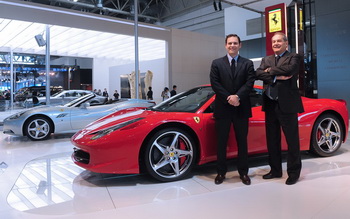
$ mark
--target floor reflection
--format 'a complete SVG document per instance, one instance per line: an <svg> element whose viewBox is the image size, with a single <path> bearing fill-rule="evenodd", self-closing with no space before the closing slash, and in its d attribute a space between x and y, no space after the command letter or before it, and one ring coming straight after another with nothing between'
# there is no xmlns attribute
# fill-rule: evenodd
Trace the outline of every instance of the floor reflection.
<svg viewBox="0 0 350 219"><path fill-rule="evenodd" d="M27 211L33 209L41 208L69 201L74 198L74 194L72 190L72 184L76 176L84 170L73 164L70 158L70 154L66 153L35 159L27 164L18 178L9 194L7 200L10 206L20 211Z"/></svg>
<svg viewBox="0 0 350 219"><path fill-rule="evenodd" d="M180 203L190 197L199 197L203 194L217 194L214 192L233 193L238 193L258 190L262 187L270 189L283 188L287 175L285 171L282 179L266 181L260 177L269 170L266 157L259 157L250 159L251 168L249 174L252 179L252 185L248 188L242 184L235 168L236 164L234 160L228 161L229 170L226 180L222 185L218 186L213 183L216 173L216 167L215 163L203 165L194 169L193 174L184 180L166 183L161 183L145 175L123 175L94 173L83 169L73 163L71 159L71 152L65 152L37 158L27 163L24 167L7 197L7 201L10 206L18 211L40 215L76 215L101 212L112 210L119 210L130 207L145 206L149 204L165 203L170 200L182 200L175 203ZM347 188L350 174L349 150L349 145L345 144L335 156L322 158L303 152L303 167L301 180L295 188L306 190L297 194L302 194L310 190L309 185L316 184L311 187L322 191L325 184L337 183L337 188ZM7 163L0 161L0 175L9 167ZM293 191L289 189L281 189L279 197L284 197L289 192ZM33 145L42 153L44 146L40 142ZM341 176L345 181L334 181ZM283 169L286 170L286 163L283 163ZM55 142L48 140L51 146ZM68 143L62 140L62 144ZM14 164L10 163L12 169Z"/></svg>
<svg viewBox="0 0 350 219"><path fill-rule="evenodd" d="M152 179L143 175L126 175L104 174L94 173L83 169L74 164L70 157L70 153L63 153L39 158L27 163L14 185L7 198L8 204L13 208L19 211L38 214L62 215L107 210L130 206L181 198L209 192L205 187L201 186L190 179L175 182L163 183L156 182ZM64 205L64 211L61 210Z"/></svg>
<svg viewBox="0 0 350 219"><path fill-rule="evenodd" d="M1 162L0 165L0 174L2 174L5 170L5 168L6 170L8 166L5 162Z"/></svg>
<svg viewBox="0 0 350 219"><path fill-rule="evenodd" d="M6 135L6 137L4 139L5 142L9 143L20 142L18 143L29 142L34 142L27 137L25 136L20 136ZM74 134L75 133L67 133L63 134L51 134L51 135L47 140L39 141L37 142L41 142L44 144L48 142L49 141L51 141L63 139L67 139L71 138Z"/></svg>

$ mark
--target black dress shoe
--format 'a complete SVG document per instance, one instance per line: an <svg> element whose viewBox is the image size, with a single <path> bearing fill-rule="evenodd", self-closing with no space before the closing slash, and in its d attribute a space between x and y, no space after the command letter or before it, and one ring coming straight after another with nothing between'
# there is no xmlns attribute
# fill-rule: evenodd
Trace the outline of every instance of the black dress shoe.
<svg viewBox="0 0 350 219"><path fill-rule="evenodd" d="M241 179L243 184L248 185L252 184L251 183L251 181L248 175L244 175L240 176L240 178Z"/></svg>
<svg viewBox="0 0 350 219"><path fill-rule="evenodd" d="M264 177L261 178L266 179L281 178L282 176L282 174L274 174L270 172L268 173L262 176Z"/></svg>
<svg viewBox="0 0 350 219"><path fill-rule="evenodd" d="M288 177L286 181L287 186L288 185L292 185L295 184L298 180L298 178L296 177Z"/></svg>
<svg viewBox="0 0 350 219"><path fill-rule="evenodd" d="M225 175L218 174L215 179L215 184L220 184L224 181L225 177Z"/></svg>

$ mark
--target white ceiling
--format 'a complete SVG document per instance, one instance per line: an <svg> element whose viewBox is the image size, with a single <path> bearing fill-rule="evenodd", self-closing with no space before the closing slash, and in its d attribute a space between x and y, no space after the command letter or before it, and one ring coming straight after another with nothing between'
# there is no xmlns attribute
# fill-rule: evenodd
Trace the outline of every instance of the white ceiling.
<svg viewBox="0 0 350 219"><path fill-rule="evenodd" d="M130 63L135 61L135 40L133 36L124 35L74 28L66 27L55 25L50 25L50 55L80 57L101 58L118 60L119 63ZM39 47L35 39L35 35L41 34L45 40L46 36L46 25L44 24L6 19L0 19L0 51L7 51L11 50L15 53L41 54L45 54L45 46ZM165 41L140 37L138 38L139 48L139 61L153 60L154 59L165 58Z"/></svg>

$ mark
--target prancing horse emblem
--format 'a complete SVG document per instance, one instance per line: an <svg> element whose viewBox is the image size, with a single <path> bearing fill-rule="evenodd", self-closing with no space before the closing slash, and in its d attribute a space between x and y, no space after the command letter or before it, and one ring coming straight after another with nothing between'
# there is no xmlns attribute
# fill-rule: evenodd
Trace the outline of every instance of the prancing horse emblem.
<svg viewBox="0 0 350 219"><path fill-rule="evenodd" d="M198 123L200 122L200 118L198 117L194 117L195 122Z"/></svg>

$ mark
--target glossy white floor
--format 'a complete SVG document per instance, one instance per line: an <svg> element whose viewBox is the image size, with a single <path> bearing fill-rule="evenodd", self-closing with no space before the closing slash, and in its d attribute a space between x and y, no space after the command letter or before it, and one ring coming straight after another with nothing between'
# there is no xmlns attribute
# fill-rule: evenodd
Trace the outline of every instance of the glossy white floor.
<svg viewBox="0 0 350 219"><path fill-rule="evenodd" d="M237 172L233 168L228 174L228 179L221 185L214 185L215 165L208 165L196 169L193 176L181 181L170 183L158 183L145 176L127 176L94 174L79 168L72 163L70 156L72 149L69 136L56 136L49 140L40 142L32 142L26 138L9 136L0 133L0 218L4 219L19 218L92 218L177 218L257 218L261 219L268 218L318 218L350 218L350 139L342 147L334 157L320 158L303 153L303 166L301 180L296 184L291 186L285 185L286 173L282 179L264 180L260 177L270 170L266 164L266 157L251 160L252 167L249 173L253 184L247 187L240 182ZM234 162L230 161L229 165L234 166Z"/></svg>

